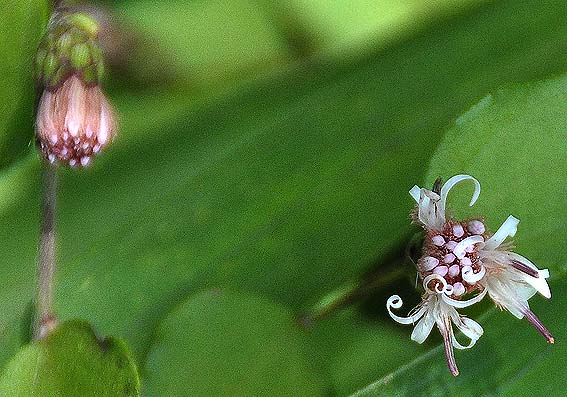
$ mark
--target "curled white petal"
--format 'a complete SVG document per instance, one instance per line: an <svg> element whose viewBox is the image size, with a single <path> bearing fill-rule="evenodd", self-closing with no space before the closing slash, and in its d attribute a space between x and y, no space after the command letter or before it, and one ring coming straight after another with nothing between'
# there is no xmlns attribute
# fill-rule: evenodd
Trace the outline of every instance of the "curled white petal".
<svg viewBox="0 0 567 397"><path fill-rule="evenodd" d="M502 243L508 236L513 237L517 230L517 225L519 224L519 220L513 216L511 214L491 238L486 241L484 248L486 250L493 250L502 244Z"/></svg>
<svg viewBox="0 0 567 397"><path fill-rule="evenodd" d="M457 175L450 178L443 186L441 190L441 197L440 201L439 206L440 211L444 214L446 205L447 196L450 190L457 184L463 181L467 180L471 180L474 182L475 188L472 198L469 205L471 206L474 205L480 194L480 183L473 177L469 175Z"/></svg>
<svg viewBox="0 0 567 397"><path fill-rule="evenodd" d="M409 193L412 198L417 202L415 203L419 203L420 199L420 195L421 189L419 186L415 185L410 189Z"/></svg>
<svg viewBox="0 0 567 397"><path fill-rule="evenodd" d="M441 295L441 297L445 303L446 303L456 308L464 308L472 305L477 303L481 301L487 293L488 289L484 289L483 291L474 297L468 300L463 301L461 300L457 300L450 298L451 297L445 295Z"/></svg>
<svg viewBox="0 0 567 397"><path fill-rule="evenodd" d="M462 269L462 277L467 283L472 284L476 283L484 277L486 273L486 270L484 266L480 266L482 267L478 273L474 273L473 268L470 266L464 266Z"/></svg>
<svg viewBox="0 0 567 397"><path fill-rule="evenodd" d="M475 345L477 340L481 339L479 338L481 337L475 338L469 338L470 340L469 344L465 346L461 345L457 339L453 335L453 341L452 339L453 347L455 347L457 349L462 350L469 349Z"/></svg>
<svg viewBox="0 0 567 397"><path fill-rule="evenodd" d="M408 324L413 324L421 318L426 311L428 307L422 306L418 311L418 312L413 315L406 317L401 317L394 314L391 310L391 308L398 309L402 307L403 303L402 298L398 295L392 295L387 301L386 305L388 312L392 319L399 323L407 325Z"/></svg>
<svg viewBox="0 0 567 397"><path fill-rule="evenodd" d="M424 278L423 282L423 286L426 291L441 293L444 293L448 288L449 287L446 280L444 278L437 274L434 273ZM434 280L434 279L439 281L440 283L435 286L435 290L434 291L429 288L428 285L430 281ZM440 285L442 287L439 289ZM451 289L452 291L452 285L451 287L450 285Z"/></svg>
<svg viewBox="0 0 567 397"><path fill-rule="evenodd" d="M484 238L482 236L478 235L474 235L466 238L462 240L457 244L453 250L454 255L458 258L461 259L465 257L466 253L466 248L469 246L480 243L484 242Z"/></svg>
<svg viewBox="0 0 567 397"><path fill-rule="evenodd" d="M435 319L431 312L427 312L423 317L418 323L413 330L411 335L411 339L420 344L424 342L430 334L434 324L435 324Z"/></svg>

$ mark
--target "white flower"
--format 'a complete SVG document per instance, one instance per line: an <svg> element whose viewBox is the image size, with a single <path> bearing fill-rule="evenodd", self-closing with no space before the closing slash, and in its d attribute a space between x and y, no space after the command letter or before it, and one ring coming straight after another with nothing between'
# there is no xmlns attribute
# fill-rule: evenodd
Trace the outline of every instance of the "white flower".
<svg viewBox="0 0 567 397"><path fill-rule="evenodd" d="M519 220L510 215L498 230L484 245L479 251L479 256L486 270L486 274L479 282L487 290L489 295L496 305L507 310L519 319L526 318L550 343L554 343L554 338L529 307L528 301L537 291L547 299L551 298L551 291L545 279L549 277L549 273L547 269L540 270L528 259L518 254L505 250L510 244L502 244L507 237L513 237L516 233Z"/></svg>
<svg viewBox="0 0 567 397"><path fill-rule="evenodd" d="M482 327L474 321L459 314L456 309L469 306L482 300L487 293L499 307L507 309L518 318L526 317L550 342L554 341L550 333L530 310L527 300L537 292L550 299L551 294L545 278L549 277L548 269L539 271L536 266L524 257L506 250L511 244L502 244L507 237L515 234L519 220L510 216L493 236L486 233L486 227L482 219L471 219L458 222L446 213L447 194L457 183L469 180L474 183L475 188L470 204L474 205L480 194L480 183L470 175L456 175L448 180L441 188L434 191L414 186L409 193L417 203L414 218L426 231L423 247L423 253L416 266L425 291L420 304L409 317L400 317L393 314L391 308L398 309L403 305L399 295L393 295L387 302L388 313L396 321L403 324L416 323L411 339L421 344L430 333L435 323L443 336L448 367L453 375L459 375L453 354L453 347L463 349L472 347L483 333ZM472 341L466 346L459 344L453 334L452 323ZM462 300L464 295L469 295L469 300Z"/></svg>
<svg viewBox="0 0 567 397"><path fill-rule="evenodd" d="M407 317L401 317L394 314L391 309L399 309L403 303L402 299L397 295L391 296L387 302L387 309L391 317L400 324L416 324L410 338L418 343L423 343L429 335L434 325L437 326L443 338L448 367L453 375L457 376L459 372L454 358L453 347L460 349L467 349L473 346L483 333L482 327L475 321L469 318L462 316L456 311L455 307L465 307L480 301L485 294L480 295L467 301L452 301L445 293L448 286L444 279L437 275L430 275L424 279L423 284L426 292L422 297L422 302L413 310L414 314ZM457 340L453 332L452 323L471 340L466 346L461 345ZM439 281L434 290L429 289L430 282L433 278Z"/></svg>

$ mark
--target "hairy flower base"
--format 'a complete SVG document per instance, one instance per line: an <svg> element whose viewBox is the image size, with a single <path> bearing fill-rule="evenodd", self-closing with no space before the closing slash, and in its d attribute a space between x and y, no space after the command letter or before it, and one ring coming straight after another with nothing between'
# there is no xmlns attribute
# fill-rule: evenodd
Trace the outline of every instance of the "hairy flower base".
<svg viewBox="0 0 567 397"><path fill-rule="evenodd" d="M403 324L415 324L411 339L421 344L427 338L435 323L443 337L447 362L450 372L455 376L459 374L452 348L463 349L471 348L483 333L482 327L473 320L460 315L456 309L466 307L479 302L488 294L497 306L507 310L520 319L525 317L551 344L555 339L530 309L527 301L537 292L548 299L552 296L545 278L549 277L548 269L540 270L526 258L510 251L511 244L504 243L505 239L515 235L519 220L510 215L494 235L487 234L483 219L458 221L446 216L446 202L448 193L457 183L467 180L474 182L475 190L470 205L475 203L480 193L480 183L469 175L458 175L449 179L441 188L439 193L415 186L409 192L417 203L413 218L426 230L422 256L417 263L417 269L425 291L420 304L406 317L397 316L391 310L402 307L402 300L397 294L389 298L386 305L390 316L396 321ZM465 347L457 341L453 332L452 323L471 340ZM462 297L474 295L465 301Z"/></svg>
<svg viewBox="0 0 567 397"><path fill-rule="evenodd" d="M53 91L48 89L44 90L39 103L36 126L36 137L41 151L47 160L52 163L59 161L73 167L80 166L86 166L90 163L92 156L98 153L109 144L113 137L116 129L116 123L112 108L98 85L87 86L79 77L72 75Z"/></svg>

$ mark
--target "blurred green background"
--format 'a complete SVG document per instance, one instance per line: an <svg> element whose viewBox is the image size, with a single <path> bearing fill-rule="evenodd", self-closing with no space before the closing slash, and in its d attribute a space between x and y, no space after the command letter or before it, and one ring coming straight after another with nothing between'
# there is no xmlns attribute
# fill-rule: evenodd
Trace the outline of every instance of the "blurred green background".
<svg viewBox="0 0 567 397"><path fill-rule="evenodd" d="M562 339L567 337L565 273L567 269L566 137L567 61L567 2L558 0L508 1L452 0L126 0L92 2L105 28L103 39L110 71L105 86L119 113L120 129L116 143L87 170L61 170L56 310L62 319L86 319L98 333L124 339L139 369L143 396L230 396L463 395L561 396L567 388L567 378L562 375L567 355ZM438 175L445 177L468 172L479 179L484 189L477 206L465 214L484 215L494 231L511 212L523 221L515 241L519 252L551 271L552 301L534 297L533 308L556 336L557 344L549 347L528 323L496 311L486 302L470 314L482 323L486 333L472 350L456 353L462 376L454 379L447 370L437 334L421 346L409 341L411 330L388 319L384 304L391 293L401 294L408 308L420 298L412 283L415 273L402 259L409 240L417 230L408 221L413 202L407 192L415 184L430 184ZM0 77L0 269L4 286L0 291L0 365L5 366L27 340L30 307L34 293L36 248L39 222L40 162L32 143L34 94L31 61L50 11L47 0L0 0ZM364 295L348 300L359 280L373 285Z"/></svg>

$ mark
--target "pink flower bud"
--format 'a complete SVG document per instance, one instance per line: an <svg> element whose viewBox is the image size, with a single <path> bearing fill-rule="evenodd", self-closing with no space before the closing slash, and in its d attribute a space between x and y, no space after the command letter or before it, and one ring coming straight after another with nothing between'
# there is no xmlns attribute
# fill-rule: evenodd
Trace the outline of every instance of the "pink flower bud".
<svg viewBox="0 0 567 397"><path fill-rule="evenodd" d="M40 100L37 114L36 127L36 136L39 147L44 156L50 163L60 162L73 166L87 166L90 162L92 157L106 147L114 138L116 131L116 122L112 107L98 85L86 85L77 75L72 75L60 85L54 89L45 89Z"/></svg>
<svg viewBox="0 0 567 397"><path fill-rule="evenodd" d="M453 235L456 237L462 237L464 234L464 230L461 224L454 224L452 228Z"/></svg>
<svg viewBox="0 0 567 397"><path fill-rule="evenodd" d="M444 238L440 235L437 235L432 238L432 240L433 244L437 246L442 246L446 243L445 242Z"/></svg>
<svg viewBox="0 0 567 397"><path fill-rule="evenodd" d="M478 220L472 220L468 222L467 229L471 234L479 234L479 235L484 233L486 229L484 223Z"/></svg>

